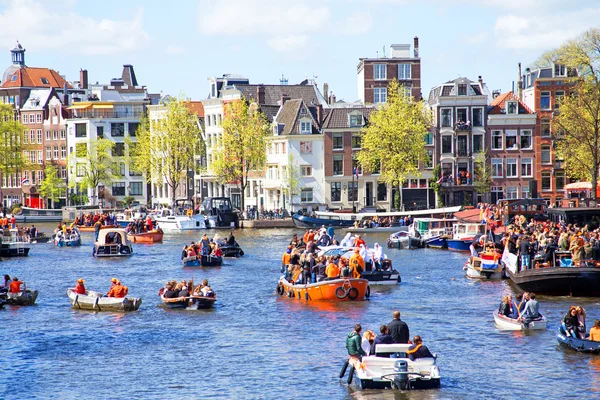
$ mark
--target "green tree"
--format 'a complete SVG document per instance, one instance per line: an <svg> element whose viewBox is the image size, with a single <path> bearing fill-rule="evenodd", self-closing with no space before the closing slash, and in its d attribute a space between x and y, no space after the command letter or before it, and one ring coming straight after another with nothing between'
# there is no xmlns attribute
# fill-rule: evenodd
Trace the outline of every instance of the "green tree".
<svg viewBox="0 0 600 400"><path fill-rule="evenodd" d="M288 155L288 163L284 171L283 176L283 182L282 191L285 196L289 196L289 208L290 212L293 212L293 196L298 194L298 191L300 183L300 167L294 162L294 158L290 152Z"/></svg>
<svg viewBox="0 0 600 400"><path fill-rule="evenodd" d="M0 178L11 174L20 175L20 173L28 164L28 160L23 156L23 152L28 147L23 144L23 134L25 129L18 119L15 119L16 114L14 108L10 104L0 103ZM3 199L0 188L0 203ZM16 179L20 179L19 175Z"/></svg>
<svg viewBox="0 0 600 400"><path fill-rule="evenodd" d="M75 153L71 162L75 164L78 175L82 177L79 183L80 187L90 189L93 191L92 202L93 206L98 199L98 187L101 183L107 186L120 177L119 170L119 166L112 154L115 143L107 139L98 139L87 143L77 143Z"/></svg>
<svg viewBox="0 0 600 400"><path fill-rule="evenodd" d="M491 167L489 163L487 152L485 150L474 155L474 168L473 185L477 193L483 195L485 201L487 199L488 195L491 191L492 179Z"/></svg>
<svg viewBox="0 0 600 400"><path fill-rule="evenodd" d="M552 63L566 68L566 80L571 80L573 85L569 94L561 100L553 118L555 145L557 157L564 159L566 172L570 176L588 180L592 183L594 200L598 201L597 191L600 163L600 29L593 28L574 39L568 41L557 49L547 52L538 60L538 64L552 65Z"/></svg>
<svg viewBox="0 0 600 400"><path fill-rule="evenodd" d="M237 183L243 195L248 183L248 178L251 171L263 171L265 164L267 139L270 129L265 116L260 112L255 104L250 105L244 98L225 104L225 115L222 126L223 132L221 137L213 148L211 169L220 184ZM245 207L245 200L242 194L241 199L241 209Z"/></svg>
<svg viewBox="0 0 600 400"><path fill-rule="evenodd" d="M423 101L415 102L411 96L407 96L395 79L389 83L387 102L370 114L368 125L362 129L362 148L358 153L357 160L362 166L371 170L376 170L380 163L380 180L398 188L397 192L400 196L402 184L410 176L420 176L418 161L429 162L429 157L425 148L425 138L433 122L429 111ZM401 196L397 201L402 204Z"/></svg>
<svg viewBox="0 0 600 400"><path fill-rule="evenodd" d="M41 183L39 190L39 193L45 198L52 203L52 208L54 208L55 204L59 197L65 194L66 188L63 180L58 176L57 169L51 165L47 165L44 172L45 177Z"/></svg>
<svg viewBox="0 0 600 400"><path fill-rule="evenodd" d="M196 115L192 113L183 100L174 99L165 104L166 110L165 115L157 120L149 121L148 116L144 116L137 131L137 143L131 143L129 149L135 170L144 174L148 182L159 184L166 183L172 190L171 206L174 207L176 198L176 192L186 178L189 169L195 169L195 157L204 154L204 150L199 121Z"/></svg>

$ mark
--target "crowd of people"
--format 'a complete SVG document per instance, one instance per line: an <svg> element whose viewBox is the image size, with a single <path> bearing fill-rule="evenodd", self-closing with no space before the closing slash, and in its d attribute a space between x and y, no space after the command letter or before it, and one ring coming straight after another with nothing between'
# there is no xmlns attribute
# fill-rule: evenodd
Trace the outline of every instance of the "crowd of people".
<svg viewBox="0 0 600 400"><path fill-rule="evenodd" d="M381 227L406 226L410 226L413 222L413 218L410 216L401 217L395 216L388 216L384 217L376 216L368 217L361 220L356 220L354 224L354 228L376 228Z"/></svg>
<svg viewBox="0 0 600 400"><path fill-rule="evenodd" d="M198 242L193 241L188 245L184 245L181 256L182 260L190 257L207 256L222 257L222 251L217 241L213 238L210 240L205 232ZM235 244L235 237L233 240Z"/></svg>
<svg viewBox="0 0 600 400"><path fill-rule="evenodd" d="M148 215L145 220L141 218L139 218L129 223L125 229L126 232L132 234L137 234L154 231L154 223L151 217ZM160 230L160 228L157 229Z"/></svg>
<svg viewBox="0 0 600 400"><path fill-rule="evenodd" d="M159 290L159 296L171 299L183 297L199 296L206 297L214 297L215 293L211 288L207 279L203 279L202 284L195 286L193 280L188 281L184 280L180 282L173 280L167 282L164 287Z"/></svg>
<svg viewBox="0 0 600 400"><path fill-rule="evenodd" d="M353 331L348 334L346 338L346 348L351 359L362 361L362 357L371 355L383 357L402 358L407 357L413 361L420 358L434 357L430 351L423 343L421 336L417 335L410 341L409 327L406 322L402 321L400 311L395 310L392 315L393 319L386 325L381 325L377 336L373 331L368 330L363 333L361 324L356 324ZM405 353L394 353L376 352L376 346L379 344L411 344Z"/></svg>
<svg viewBox="0 0 600 400"><path fill-rule="evenodd" d="M566 314L563 318L561 325L564 333L574 338L591 340L600 342L600 320L595 320L594 325L589 332L589 336L587 335L586 318L586 311L580 306L571 306Z"/></svg>

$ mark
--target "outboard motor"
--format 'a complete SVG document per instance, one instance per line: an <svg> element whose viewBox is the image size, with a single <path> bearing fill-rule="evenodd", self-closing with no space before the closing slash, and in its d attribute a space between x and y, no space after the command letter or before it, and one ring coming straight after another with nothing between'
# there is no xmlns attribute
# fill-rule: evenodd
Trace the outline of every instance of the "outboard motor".
<svg viewBox="0 0 600 400"><path fill-rule="evenodd" d="M394 380L394 386L398 389L405 390L409 388L408 365L407 361L403 360L395 361L394 368L394 372L398 375L395 375Z"/></svg>

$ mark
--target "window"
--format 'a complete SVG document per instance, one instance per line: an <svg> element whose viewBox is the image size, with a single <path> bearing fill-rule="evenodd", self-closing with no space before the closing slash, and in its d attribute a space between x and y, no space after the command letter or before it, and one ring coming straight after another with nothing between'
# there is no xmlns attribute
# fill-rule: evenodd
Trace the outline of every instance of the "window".
<svg viewBox="0 0 600 400"><path fill-rule="evenodd" d="M473 108L472 111L472 126L478 127L482 127L483 125L483 109L481 108Z"/></svg>
<svg viewBox="0 0 600 400"><path fill-rule="evenodd" d="M460 108L456 110L457 118L457 122L460 123L462 122L464 124L466 123L468 119L467 114L467 109L465 108Z"/></svg>
<svg viewBox="0 0 600 400"><path fill-rule="evenodd" d="M42 115L43 114L40 113L36 114L36 121L37 123L41 123L42 121Z"/></svg>
<svg viewBox="0 0 600 400"><path fill-rule="evenodd" d="M27 144L28 142L28 131L26 130L24 130L23 141L23 143Z"/></svg>
<svg viewBox="0 0 600 400"><path fill-rule="evenodd" d="M473 135L473 144L472 149L473 147L473 154L482 152L483 148L483 135L477 134L475 135Z"/></svg>
<svg viewBox="0 0 600 400"><path fill-rule="evenodd" d="M125 194L125 183L123 182L117 182L112 184L112 195L115 196L124 196Z"/></svg>
<svg viewBox="0 0 600 400"><path fill-rule="evenodd" d="M41 129L38 129L36 133L37 133L37 140L38 144L42 144L43 140L43 134Z"/></svg>
<svg viewBox="0 0 600 400"><path fill-rule="evenodd" d="M97 138L102 139L100 138L104 138L104 127L102 126L97 126L96 128Z"/></svg>
<svg viewBox="0 0 600 400"><path fill-rule="evenodd" d="M548 91L543 91L541 92L540 101L540 108L543 110L548 110L551 108L550 101L550 92Z"/></svg>
<svg viewBox="0 0 600 400"><path fill-rule="evenodd" d="M341 133L334 133L332 137L332 146L333 150L338 150L343 149L343 134Z"/></svg>
<svg viewBox="0 0 600 400"><path fill-rule="evenodd" d="M118 163L119 167L119 175L121 176L125 176L125 163Z"/></svg>
<svg viewBox="0 0 600 400"><path fill-rule="evenodd" d="M58 146L55 146L54 145L53 150L54 159L57 160L59 159L59 150Z"/></svg>
<svg viewBox="0 0 600 400"><path fill-rule="evenodd" d="M349 115L349 123L350 127L361 127L363 124L363 115L361 114L353 114Z"/></svg>
<svg viewBox="0 0 600 400"><path fill-rule="evenodd" d="M377 80L385 80L387 75L386 72L386 64L374 64L374 79Z"/></svg>
<svg viewBox="0 0 600 400"><path fill-rule="evenodd" d="M360 133L354 133L352 134L351 143L352 149L360 149L361 147L361 141L362 137Z"/></svg>
<svg viewBox="0 0 600 400"><path fill-rule="evenodd" d="M303 134L310 134L312 131L312 126L311 122L307 121L301 121L300 124L300 133Z"/></svg>
<svg viewBox="0 0 600 400"><path fill-rule="evenodd" d="M556 171L555 174L556 190L559 191L559 190L563 190L565 185L565 175L564 171Z"/></svg>
<svg viewBox="0 0 600 400"><path fill-rule="evenodd" d="M311 141L308 141L304 142L300 142L300 152L304 154L311 154L312 152L312 143ZM283 143L284 145L286 144L284 143Z"/></svg>
<svg viewBox="0 0 600 400"><path fill-rule="evenodd" d="M143 193L143 183L141 182L131 182L130 185L130 192L129 194L133 196L138 195L142 195Z"/></svg>
<svg viewBox="0 0 600 400"><path fill-rule="evenodd" d="M521 187L521 198L527 199L525 198L530 198L529 188L526 184L525 186Z"/></svg>
<svg viewBox="0 0 600 400"><path fill-rule="evenodd" d="M532 167L533 163L532 162L532 158L521 158L521 176L525 178L526 177L531 177L533 176Z"/></svg>
<svg viewBox="0 0 600 400"><path fill-rule="evenodd" d="M385 183L381 183L381 182L377 184L377 201L386 201L387 199L387 186Z"/></svg>
<svg viewBox="0 0 600 400"><path fill-rule="evenodd" d="M64 160L64 158L65 160L67 155L66 152L66 146L61 146L61 156L60 158Z"/></svg>
<svg viewBox="0 0 600 400"><path fill-rule="evenodd" d="M541 148L541 163L544 164L550 164L551 162L551 154L550 152L551 150L549 145L542 145Z"/></svg>
<svg viewBox="0 0 600 400"><path fill-rule="evenodd" d="M518 103L515 101L507 101L506 104L506 114L518 114Z"/></svg>
<svg viewBox="0 0 600 400"><path fill-rule="evenodd" d="M348 201L351 202L358 201L358 182L348 182Z"/></svg>
<svg viewBox="0 0 600 400"><path fill-rule="evenodd" d="M35 122L35 115L33 114L29 114L29 122L30 124L34 124Z"/></svg>
<svg viewBox="0 0 600 400"><path fill-rule="evenodd" d="M37 163L39 164L43 164L43 152L42 150L38 150L37 153Z"/></svg>
<svg viewBox="0 0 600 400"><path fill-rule="evenodd" d="M518 175L517 158L507 158L506 161L506 176L507 178L511 178L518 177Z"/></svg>
<svg viewBox="0 0 600 400"><path fill-rule="evenodd" d="M492 138L491 149L494 150L501 150L503 149L502 142L502 131L496 130L492 132Z"/></svg>
<svg viewBox="0 0 600 400"><path fill-rule="evenodd" d="M567 76L566 71L566 67L563 65L555 64L554 67L554 76L557 77L563 77Z"/></svg>
<svg viewBox="0 0 600 400"><path fill-rule="evenodd" d="M143 174L140 172L136 171L135 167L133 162L130 162L129 167L129 176L140 176Z"/></svg>
<svg viewBox="0 0 600 400"><path fill-rule="evenodd" d="M58 130L57 132L56 130L52 132L53 134L53 140L58 140Z"/></svg>
<svg viewBox="0 0 600 400"><path fill-rule="evenodd" d="M411 64L398 64L398 79L400 80L407 79L411 79Z"/></svg>
<svg viewBox="0 0 600 400"><path fill-rule="evenodd" d="M50 131L45 131L46 140L51 140L51 135Z"/></svg>
<svg viewBox="0 0 600 400"><path fill-rule="evenodd" d="M433 134L432 132L428 132L425 136L425 144L426 146L431 145L433 145Z"/></svg>
<svg viewBox="0 0 600 400"><path fill-rule="evenodd" d="M492 161L492 177L495 178L501 178L504 176L503 169L503 160L498 158L494 158L490 161Z"/></svg>
<svg viewBox="0 0 600 400"><path fill-rule="evenodd" d="M80 163L76 164L76 176L79 177L84 177L86 169L84 164Z"/></svg>
<svg viewBox="0 0 600 400"><path fill-rule="evenodd" d="M76 157L85 157L87 152L87 144L85 143L76 143Z"/></svg>
<svg viewBox="0 0 600 400"><path fill-rule="evenodd" d="M551 132L550 119L546 118L542 118L540 122L541 124L541 137L549 137L551 136Z"/></svg>
<svg viewBox="0 0 600 400"><path fill-rule="evenodd" d="M36 140L35 134L35 130L31 129L30 132L30 142L31 144L35 144Z"/></svg>
<svg viewBox="0 0 600 400"><path fill-rule="evenodd" d="M80 124L75 124L75 136L78 137L87 137L87 125L84 123L78 123Z"/></svg>
<svg viewBox="0 0 600 400"><path fill-rule="evenodd" d="M28 114L23 114L22 118L23 120L23 124L28 124Z"/></svg>
<svg viewBox="0 0 600 400"><path fill-rule="evenodd" d="M441 112L441 126L444 127L452 127L452 110L450 109L442 109Z"/></svg>
<svg viewBox="0 0 600 400"><path fill-rule="evenodd" d="M333 175L343 175L343 155L341 154L337 154L333 155Z"/></svg>
<svg viewBox="0 0 600 400"><path fill-rule="evenodd" d="M442 153L444 154L448 154L452 153L452 136L448 135L443 135L442 138Z"/></svg>
<svg viewBox="0 0 600 400"><path fill-rule="evenodd" d="M521 149L531 149L532 147L532 135L531 130L521 130L520 135L520 145Z"/></svg>
<svg viewBox="0 0 600 400"><path fill-rule="evenodd" d="M281 145L281 154L286 154L286 142L282 142ZM309 152L312 152L312 142L308 142L310 143L310 147Z"/></svg>
<svg viewBox="0 0 600 400"><path fill-rule="evenodd" d="M461 96L467 95L467 85L465 84L459 84L458 87L458 95Z"/></svg>
<svg viewBox="0 0 600 400"><path fill-rule="evenodd" d="M313 189L311 188L303 188L301 191L301 202L313 202Z"/></svg>
<svg viewBox="0 0 600 400"><path fill-rule="evenodd" d="M428 151L427 149L428 159L424 161L424 168L429 169L433 168L433 162L434 154L433 150L429 149Z"/></svg>
<svg viewBox="0 0 600 400"><path fill-rule="evenodd" d="M332 182L330 185L331 196L331 200L332 202L336 202L341 201L341 191L342 183L340 182Z"/></svg>
<svg viewBox="0 0 600 400"><path fill-rule="evenodd" d="M542 191L551 191L551 172L549 171L543 171L541 175L541 187Z"/></svg>
<svg viewBox="0 0 600 400"><path fill-rule="evenodd" d="M560 90L562 91L555 91L555 101L554 108L559 108L563 100L564 100L565 92L565 91Z"/></svg>
<svg viewBox="0 0 600 400"><path fill-rule="evenodd" d="M115 143L114 151L113 152L113 156L124 156L125 143Z"/></svg>
<svg viewBox="0 0 600 400"><path fill-rule="evenodd" d="M312 166L308 165L306 166L301 166L301 176L312 176Z"/></svg>
<svg viewBox="0 0 600 400"><path fill-rule="evenodd" d="M139 123L135 123L135 122L133 123L128 123L128 130L129 136L136 136L136 132L139 127Z"/></svg>
<svg viewBox="0 0 600 400"><path fill-rule="evenodd" d="M37 183L36 173L35 171L31 171L31 183L32 185L36 185Z"/></svg>
<svg viewBox="0 0 600 400"><path fill-rule="evenodd" d="M510 199L517 199L518 197L518 187L516 186L508 186L506 189L507 197L505 198Z"/></svg>
<svg viewBox="0 0 600 400"><path fill-rule="evenodd" d="M518 148L517 135L517 130L506 130L506 149L509 150L517 150Z"/></svg>
<svg viewBox="0 0 600 400"><path fill-rule="evenodd" d="M362 167L359 163L357 159L353 157L356 157L356 154L353 155L352 164L352 174L355 175L356 175L357 172L360 175L362 175ZM357 171L356 173L353 171Z"/></svg>
<svg viewBox="0 0 600 400"><path fill-rule="evenodd" d="M50 160L52 157L52 152L51 147L46 147L46 160Z"/></svg>
<svg viewBox="0 0 600 400"><path fill-rule="evenodd" d="M60 130L60 139L64 139L66 138L66 134L65 130Z"/></svg>
<svg viewBox="0 0 600 400"><path fill-rule="evenodd" d="M111 136L114 137L120 137L124 136L124 123L111 123Z"/></svg>
<svg viewBox="0 0 600 400"><path fill-rule="evenodd" d="M374 88L374 103L385 103L387 100L387 88L383 87L384 88Z"/></svg>

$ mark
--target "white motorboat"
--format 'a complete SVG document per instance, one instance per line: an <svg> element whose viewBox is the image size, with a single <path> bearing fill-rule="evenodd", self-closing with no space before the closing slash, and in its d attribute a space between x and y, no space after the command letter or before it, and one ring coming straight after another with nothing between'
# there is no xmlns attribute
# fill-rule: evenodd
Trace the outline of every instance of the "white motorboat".
<svg viewBox="0 0 600 400"><path fill-rule="evenodd" d="M479 257L469 257L463 268L466 272L466 277L474 279L501 279L505 277L502 263L500 261L500 255L495 253L487 253L483 252Z"/></svg>
<svg viewBox="0 0 600 400"><path fill-rule="evenodd" d="M89 290L84 294L77 294L71 289L67 289L67 295L71 302L73 308L86 310L99 311L125 312L132 311L136 311L140 306L142 302L142 298L127 297L121 298L111 297L107 297L103 294L98 292Z"/></svg>
<svg viewBox="0 0 600 400"><path fill-rule="evenodd" d="M396 232L390 235L387 241L388 248L407 249L411 249L420 248L424 247L424 241L419 237L414 235L410 232L408 227L399 227L401 228L396 228Z"/></svg>
<svg viewBox="0 0 600 400"><path fill-rule="evenodd" d="M133 253L133 249L131 244L124 229L116 228L107 228L99 231L98 239L94 244L94 248L93 255L96 257L110 257L131 256Z"/></svg>
<svg viewBox="0 0 600 400"><path fill-rule="evenodd" d="M547 322L546 317L542 315L541 318L535 320L529 323L529 327L525 327L525 324L518 319L514 319L498 314L498 309L493 312L495 323L498 329L503 330L510 330L514 331L527 330L545 330L547 326Z"/></svg>
<svg viewBox="0 0 600 400"><path fill-rule="evenodd" d="M400 353L406 353L411 345L408 344L380 344L376 346L376 355L363 357L361 363L354 363L353 367L350 371L355 373L358 386L362 389L373 389L394 388L403 390L414 389L427 389L440 387L440 372L436 362L437 357L435 354L433 358L420 358L413 361L408 358L389 358L389 354ZM349 383L353 380L350 375Z"/></svg>
<svg viewBox="0 0 600 400"><path fill-rule="evenodd" d="M202 230L206 229L206 227L203 215L196 214L191 216L183 215L168 216L164 217L156 218L156 222L159 228L166 232L178 232L190 230Z"/></svg>
<svg viewBox="0 0 600 400"><path fill-rule="evenodd" d="M28 239L24 235L22 229L5 229L0 237L0 257L17 257L28 256L31 246Z"/></svg>

